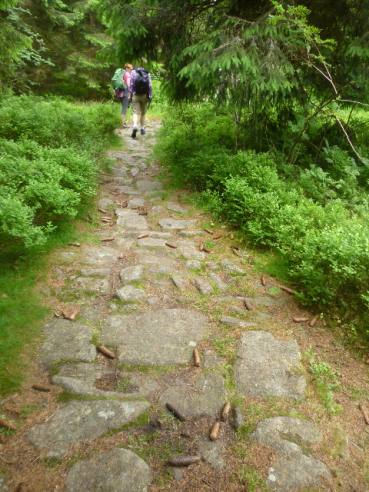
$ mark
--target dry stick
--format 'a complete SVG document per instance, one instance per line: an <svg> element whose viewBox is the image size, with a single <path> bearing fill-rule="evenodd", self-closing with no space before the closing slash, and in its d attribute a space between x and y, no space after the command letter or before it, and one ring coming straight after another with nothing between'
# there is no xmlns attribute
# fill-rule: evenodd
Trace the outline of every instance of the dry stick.
<svg viewBox="0 0 369 492"><path fill-rule="evenodd" d="M0 427L2 427L6 428L10 430L16 430L16 426L12 423L4 419L0 419Z"/></svg>
<svg viewBox="0 0 369 492"><path fill-rule="evenodd" d="M212 441L216 440L219 438L220 428L220 423L221 422L218 421L214 422L210 430L209 437Z"/></svg>
<svg viewBox="0 0 369 492"><path fill-rule="evenodd" d="M359 404L359 408L361 411L364 417L365 422L368 426L369 424L369 415L366 409L363 404Z"/></svg>
<svg viewBox="0 0 369 492"><path fill-rule="evenodd" d="M200 367L201 363L200 355L198 350L196 347L193 351L193 358L195 367Z"/></svg>
<svg viewBox="0 0 369 492"><path fill-rule="evenodd" d="M293 317L293 321L296 323L301 323L305 322L309 320L309 318L305 317Z"/></svg>
<svg viewBox="0 0 369 492"><path fill-rule="evenodd" d="M348 135L346 130L343 125L343 124L339 118L335 115L333 115L338 124L342 130L350 146L357 157L361 162L365 164L365 162L362 156L358 153Z"/></svg>
<svg viewBox="0 0 369 492"><path fill-rule="evenodd" d="M230 402L226 402L223 407L221 413L221 417L222 421L226 422L228 420L231 409L231 405Z"/></svg>
<svg viewBox="0 0 369 492"><path fill-rule="evenodd" d="M169 459L168 464L172 466L177 466L179 467L188 466L195 463L199 462L201 459L201 457L197 455L193 456L181 456Z"/></svg>
<svg viewBox="0 0 369 492"><path fill-rule="evenodd" d="M32 384L32 389L42 392L49 392L52 390L48 387L43 385L38 384L34 384L33 386Z"/></svg>
<svg viewBox="0 0 369 492"><path fill-rule="evenodd" d="M279 288L284 291L290 294L295 295L297 294L297 291L286 286L282 285L278 285Z"/></svg>
<svg viewBox="0 0 369 492"><path fill-rule="evenodd" d="M100 345L101 346L97 346L97 350L102 354L107 357L111 359L115 359L115 355L114 352L113 352L104 346Z"/></svg>
<svg viewBox="0 0 369 492"><path fill-rule="evenodd" d="M314 327L316 324L319 318L319 315L315 315L310 321L309 323L309 327Z"/></svg>
<svg viewBox="0 0 369 492"><path fill-rule="evenodd" d="M138 236L137 235L137 239L141 239L149 237L149 233L143 233Z"/></svg>
<svg viewBox="0 0 369 492"><path fill-rule="evenodd" d="M165 242L165 245L169 247L169 248L176 249L177 247L178 246L173 243L169 242Z"/></svg>

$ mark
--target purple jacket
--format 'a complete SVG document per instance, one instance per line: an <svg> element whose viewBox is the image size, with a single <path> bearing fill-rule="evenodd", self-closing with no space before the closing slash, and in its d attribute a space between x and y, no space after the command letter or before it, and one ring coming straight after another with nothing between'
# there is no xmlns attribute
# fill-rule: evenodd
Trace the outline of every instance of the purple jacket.
<svg viewBox="0 0 369 492"><path fill-rule="evenodd" d="M137 78L137 74L136 69L132 71L131 70L130 76L129 87L129 91L131 95L135 95L134 87L135 79ZM152 84L150 74L149 75L149 85L148 98L151 99L152 97ZM138 71L140 68L137 69Z"/></svg>

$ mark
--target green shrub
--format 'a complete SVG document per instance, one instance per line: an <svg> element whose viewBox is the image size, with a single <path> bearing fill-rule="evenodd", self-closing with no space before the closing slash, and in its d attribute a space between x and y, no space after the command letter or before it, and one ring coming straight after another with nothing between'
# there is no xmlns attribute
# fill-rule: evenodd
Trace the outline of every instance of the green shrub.
<svg viewBox="0 0 369 492"><path fill-rule="evenodd" d="M10 97L0 99L0 254L17 251L44 244L50 233L62 220L74 218L88 198L95 193L96 185L97 157L111 139L113 130L120 122L113 105L103 104L73 104L58 98L49 99L32 96Z"/></svg>
<svg viewBox="0 0 369 492"><path fill-rule="evenodd" d="M5 97L0 100L0 137L13 140L24 139L34 140L41 145L53 147L78 146L78 148L94 152L102 149L110 138L113 131L119 124L119 118L112 104L81 104L71 103L59 98L43 98L36 96L16 96Z"/></svg>
<svg viewBox="0 0 369 492"><path fill-rule="evenodd" d="M336 146L325 149L323 167L315 165L307 169L296 167L289 169L282 156L273 152L259 153L252 150L236 151L234 137L230 120L224 115L216 116L207 105L203 107L190 107L174 114L164 126L156 152L177 182L202 191L208 208L237 228L256 244L276 249L287 263L289 276L302 293L300 297L305 303L333 310L339 309L348 318L361 320L360 324L363 335L369 336L369 331L366 326L369 300L369 227L365 218L368 212L367 200L359 178L366 172L365 167L357 164L347 151Z"/></svg>

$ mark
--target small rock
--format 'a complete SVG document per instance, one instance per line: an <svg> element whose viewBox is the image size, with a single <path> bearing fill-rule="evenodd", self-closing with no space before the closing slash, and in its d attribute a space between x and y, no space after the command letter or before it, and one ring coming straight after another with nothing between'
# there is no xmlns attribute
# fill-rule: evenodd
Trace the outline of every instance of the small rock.
<svg viewBox="0 0 369 492"><path fill-rule="evenodd" d="M178 247L178 251L182 254L185 259L190 260L200 260L204 259L205 255L205 253L201 251L198 250L195 244L191 241L190 241L183 240L178 242L177 247Z"/></svg>
<svg viewBox="0 0 369 492"><path fill-rule="evenodd" d="M144 192L157 191L162 190L163 187L161 183L157 181L149 180L138 180L136 183L137 187L140 192Z"/></svg>
<svg viewBox="0 0 369 492"><path fill-rule="evenodd" d="M105 278L82 277L78 277L75 281L77 288L87 293L94 294L104 295L109 293L110 286L109 285L109 280Z"/></svg>
<svg viewBox="0 0 369 492"><path fill-rule="evenodd" d="M186 289L186 283L184 279L180 276L176 274L171 275L171 279L174 285L181 291L185 291Z"/></svg>
<svg viewBox="0 0 369 492"><path fill-rule="evenodd" d="M159 221L159 225L165 230L178 230L187 229L192 227L196 224L196 220L183 220L168 218L164 218Z"/></svg>
<svg viewBox="0 0 369 492"><path fill-rule="evenodd" d="M182 207L178 204L173 202L168 202L167 204L167 208L168 210L182 214L186 213L188 211Z"/></svg>
<svg viewBox="0 0 369 492"><path fill-rule="evenodd" d="M227 289L228 287L226 283L222 280L220 276L213 272L212 271L209 275L209 276L214 282L218 290L223 291Z"/></svg>
<svg viewBox="0 0 369 492"><path fill-rule="evenodd" d="M173 477L176 481L181 481L184 476L184 468L182 467L172 467L172 471Z"/></svg>
<svg viewBox="0 0 369 492"><path fill-rule="evenodd" d="M199 452L205 462L209 463L215 470L221 470L224 468L225 464L224 460L222 456L224 449L224 444L219 440L215 442L207 440L201 440L198 445Z"/></svg>
<svg viewBox="0 0 369 492"><path fill-rule="evenodd" d="M116 291L116 296L123 302L137 302L142 300L146 298L146 294L144 290L130 285L126 285Z"/></svg>
<svg viewBox="0 0 369 492"><path fill-rule="evenodd" d="M200 236L204 234L204 231L200 230L180 230L179 233L180 236L187 238L195 237Z"/></svg>
<svg viewBox="0 0 369 492"><path fill-rule="evenodd" d="M196 278L194 281L194 283L196 287L201 294L206 295L211 294L213 291L213 289L209 282L206 280L202 278Z"/></svg>
<svg viewBox="0 0 369 492"><path fill-rule="evenodd" d="M98 201L98 208L104 209L108 209L110 206L114 205L114 201L108 198L103 198Z"/></svg>
<svg viewBox="0 0 369 492"><path fill-rule="evenodd" d="M253 322L249 322L241 320L240 319L229 316L223 316L220 321L224 324L228 326L243 328L253 327L257 326L257 324Z"/></svg>
<svg viewBox="0 0 369 492"><path fill-rule="evenodd" d="M228 272L234 274L238 274L242 275L246 273L244 270L237 265L231 261L227 259L223 259L221 262L222 267Z"/></svg>
<svg viewBox="0 0 369 492"><path fill-rule="evenodd" d="M201 269L202 264L201 263L199 260L188 260L186 263L186 268L189 269L193 269L197 270Z"/></svg>
<svg viewBox="0 0 369 492"><path fill-rule="evenodd" d="M231 418L232 427L236 430L238 430L244 423L244 417L242 412L239 406L235 406L232 410L232 420Z"/></svg>

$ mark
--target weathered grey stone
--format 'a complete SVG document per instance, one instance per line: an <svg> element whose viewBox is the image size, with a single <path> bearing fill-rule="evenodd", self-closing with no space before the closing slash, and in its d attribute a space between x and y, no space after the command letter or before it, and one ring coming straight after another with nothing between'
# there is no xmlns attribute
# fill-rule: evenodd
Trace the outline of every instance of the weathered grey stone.
<svg viewBox="0 0 369 492"><path fill-rule="evenodd" d="M303 398L306 384L305 379L299 372L300 362L300 354L296 341L281 341L274 338L272 334L262 331L250 331L242 335L238 350L238 358L235 367L235 375L238 388L240 392L246 395L259 396L263 397L270 396L298 399Z"/></svg>
<svg viewBox="0 0 369 492"><path fill-rule="evenodd" d="M146 294L144 290L140 288L137 288L131 285L126 285L116 291L116 296L123 302L137 302L146 298Z"/></svg>
<svg viewBox="0 0 369 492"><path fill-rule="evenodd" d="M212 279L216 286L218 290L223 291L227 289L228 287L228 285L224 282L220 276L213 272L212 271L209 275L210 278Z"/></svg>
<svg viewBox="0 0 369 492"><path fill-rule="evenodd" d="M103 295L108 294L110 289L109 280L105 278L83 277L79 277L75 280L75 284L77 288L87 293L93 293Z"/></svg>
<svg viewBox="0 0 369 492"><path fill-rule="evenodd" d="M109 198L103 198L98 201L98 207L103 209L107 209L109 207L114 204L114 201Z"/></svg>
<svg viewBox="0 0 369 492"><path fill-rule="evenodd" d="M173 231L191 228L192 227L196 224L196 220L172 219L174 218L164 218L160 220L159 221L159 225L165 230L173 230Z"/></svg>
<svg viewBox="0 0 369 492"><path fill-rule="evenodd" d="M134 281L138 281L142 279L144 271L144 269L143 265L136 265L124 268L120 271L120 278L123 283L128 283Z"/></svg>
<svg viewBox="0 0 369 492"><path fill-rule="evenodd" d="M118 316L114 315L108 318L102 331L102 340L105 344L118 346L119 361L124 363L152 365L180 364L186 363L191 359L193 348L205 335L208 329L206 316L196 311L183 309L160 309L143 313Z"/></svg>
<svg viewBox="0 0 369 492"><path fill-rule="evenodd" d="M269 468L268 473L267 484L270 489L276 492L294 492L298 490L305 490L312 487L318 487L324 483L328 483L331 478L328 468L320 461L310 456L307 456L302 453L296 453L288 457L281 457L276 460L272 467Z"/></svg>
<svg viewBox="0 0 369 492"><path fill-rule="evenodd" d="M99 454L88 460L84 460L76 463L69 472L66 479L66 492L87 492L91 491L108 492L146 492L147 488L151 481L151 472L149 466L138 456L130 450L120 448L111 450L102 454Z"/></svg>
<svg viewBox="0 0 369 492"><path fill-rule="evenodd" d="M235 406L232 410L231 421L232 425L235 430L239 429L244 423L245 420L242 412L240 407L239 406Z"/></svg>
<svg viewBox="0 0 369 492"><path fill-rule="evenodd" d="M148 238L143 238L138 240L137 242L138 246L150 249L165 249L167 248L165 239L161 239L150 237L146 237Z"/></svg>
<svg viewBox="0 0 369 492"><path fill-rule="evenodd" d="M144 216L140 215L136 211L131 209L126 208L124 209L118 209L115 211L118 218L117 221L117 225L126 229L132 229L130 230L140 231L148 229L148 226L146 218Z"/></svg>
<svg viewBox="0 0 369 492"><path fill-rule="evenodd" d="M154 214L160 214L166 211L164 207L160 205L156 205L151 208L151 213Z"/></svg>
<svg viewBox="0 0 369 492"><path fill-rule="evenodd" d="M198 444L198 449L199 453L205 462L209 463L215 470L221 470L225 467L225 463L222 455L224 451L224 444L221 440L215 441L210 441L207 439L205 440L201 440Z"/></svg>
<svg viewBox="0 0 369 492"><path fill-rule="evenodd" d="M177 243L178 251L188 260L201 260L205 258L205 253L198 250L195 244L191 241L182 240Z"/></svg>
<svg viewBox="0 0 369 492"><path fill-rule="evenodd" d="M223 377L214 372L204 375L200 375L192 384L181 381L164 391L160 398L160 402L163 406L167 403L172 404L180 413L187 417L206 415L217 417L225 401L225 391Z"/></svg>
<svg viewBox="0 0 369 492"><path fill-rule="evenodd" d="M54 319L47 324L44 328L45 339L41 351L41 358L43 363L48 367L63 360L90 362L94 360L96 356L96 351L95 346L91 343L92 329L79 323L61 319Z"/></svg>
<svg viewBox="0 0 369 492"><path fill-rule="evenodd" d="M4 477L2 476L0 476L0 492L9 492L9 489L6 483L6 481Z"/></svg>
<svg viewBox="0 0 369 492"><path fill-rule="evenodd" d="M242 320L229 316L225 316L220 319L221 323L227 325L227 326L243 328L254 327L258 325L254 322L250 322Z"/></svg>
<svg viewBox="0 0 369 492"><path fill-rule="evenodd" d="M187 210L178 204L174 202L167 202L167 209L174 212L178 213L183 214L187 212Z"/></svg>
<svg viewBox="0 0 369 492"><path fill-rule="evenodd" d="M153 238L162 239L169 239L173 238L173 236L170 232L154 231L148 231L149 235L149 237Z"/></svg>
<svg viewBox="0 0 369 492"><path fill-rule="evenodd" d="M134 177L136 177L139 173L140 172L139 168L135 167L131 167L130 172L130 174Z"/></svg>
<svg viewBox="0 0 369 492"><path fill-rule="evenodd" d="M222 361L216 353L209 349L207 349L203 352L202 361L202 367L207 368L215 368L220 366L225 361Z"/></svg>
<svg viewBox="0 0 369 492"><path fill-rule="evenodd" d="M107 277L110 275L111 269L109 268L82 268L80 272L82 276L87 277Z"/></svg>
<svg viewBox="0 0 369 492"><path fill-rule="evenodd" d="M136 183L137 187L140 192L146 192L162 190L163 186L160 182L151 180L147 180L143 179L145 180L138 180Z"/></svg>
<svg viewBox="0 0 369 492"><path fill-rule="evenodd" d="M171 469L173 476L173 478L177 481L179 481L183 479L184 475L184 467L172 467Z"/></svg>
<svg viewBox="0 0 369 492"><path fill-rule="evenodd" d="M176 261L166 256L149 254L143 250L138 250L137 255L139 262L143 264L148 266L149 273L155 273L170 274L177 269Z"/></svg>
<svg viewBox="0 0 369 492"><path fill-rule="evenodd" d="M173 274L171 277L171 279L174 285L181 291L185 291L187 287L187 284L183 277L177 274Z"/></svg>
<svg viewBox="0 0 369 492"><path fill-rule="evenodd" d="M199 260L188 260L186 263L186 268L190 269L194 269L196 270L201 269L202 264L201 263Z"/></svg>
<svg viewBox="0 0 369 492"><path fill-rule="evenodd" d="M269 471L267 482L271 490L280 492L300 490L310 487L319 486L323 480L330 480L330 473L324 464L310 456L306 451L306 447L321 441L321 435L317 428L310 422L295 418L287 417L274 417L261 421L258 425L256 431L252 434L252 438L258 442L273 449L276 453L275 461Z"/></svg>
<svg viewBox="0 0 369 492"><path fill-rule="evenodd" d="M94 401L72 401L59 408L46 423L34 426L28 433L28 437L31 443L39 450L48 457L60 457L64 455L72 445L78 442L91 440L100 436L110 430L116 429L129 422L135 419L151 405L145 401L92 400Z"/></svg>
<svg viewBox="0 0 369 492"><path fill-rule="evenodd" d="M154 393L158 391L160 387L158 383L154 378L147 374L134 373L130 373L126 375L130 378L130 383L136 388L140 395L147 397L151 396Z"/></svg>
<svg viewBox="0 0 369 492"><path fill-rule="evenodd" d="M199 277L194 280L194 284L198 290L201 294L206 295L210 294L213 292L213 288L207 280Z"/></svg>
<svg viewBox="0 0 369 492"><path fill-rule="evenodd" d="M78 253L74 251L63 251L58 254L58 258L61 263L64 263L69 264L75 262L78 257Z"/></svg>
<svg viewBox="0 0 369 492"><path fill-rule="evenodd" d="M221 264L224 270L230 273L235 274L245 274L245 271L233 262L227 259L223 259L221 262Z"/></svg>
<svg viewBox="0 0 369 492"><path fill-rule="evenodd" d="M116 189L119 193L130 195L138 195L141 193L136 189L135 188L128 186L125 185L121 186L117 186Z"/></svg>
<svg viewBox="0 0 369 492"><path fill-rule="evenodd" d="M138 209L136 208L141 207L145 206L145 201L143 198L137 197L135 198L133 198L128 201L128 208L133 209Z"/></svg>
<svg viewBox="0 0 369 492"><path fill-rule="evenodd" d="M184 230L180 230L178 234L183 237L188 238L204 235L204 231L200 230L190 230L182 229Z"/></svg>
<svg viewBox="0 0 369 492"><path fill-rule="evenodd" d="M118 251L110 247L106 246L87 246L81 248L83 256L82 262L89 265L95 268L102 267L106 267L111 265L118 259L119 253Z"/></svg>

